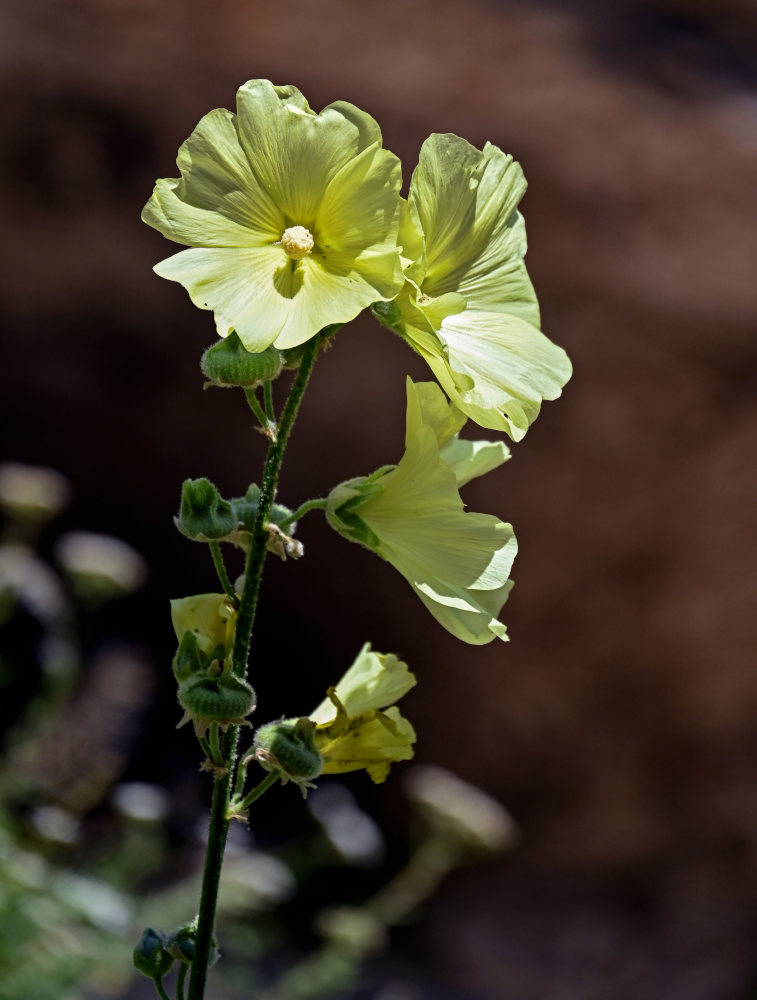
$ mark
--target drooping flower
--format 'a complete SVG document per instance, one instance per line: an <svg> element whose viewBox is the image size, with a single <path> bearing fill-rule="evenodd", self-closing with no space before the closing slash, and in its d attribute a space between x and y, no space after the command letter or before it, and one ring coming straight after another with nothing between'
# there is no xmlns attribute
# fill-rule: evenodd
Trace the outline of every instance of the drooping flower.
<svg viewBox="0 0 757 1000"><path fill-rule="evenodd" d="M347 538L365 545L391 563L406 579L433 616L456 637L473 644L485 644L496 636L506 640L506 627L496 619L513 585L508 576L518 546L511 526L490 515L465 512L458 486L504 462L509 454L502 444L486 442L461 442L456 433L464 419L455 406L448 405L434 383L415 384L408 378L406 450L398 465L381 468L369 476L352 479L336 487L329 495L325 514L332 527Z"/></svg>
<svg viewBox="0 0 757 1000"><path fill-rule="evenodd" d="M159 180L142 218L168 238L190 247L155 266L158 274L185 286L196 306L213 310L220 337L235 330L248 352L261 352L273 343L283 349L302 344L328 325L347 322L373 301L392 300L403 283L398 246L400 160L382 147L379 127L368 114L345 102L335 102L316 115L295 86L276 87L267 80L252 80L237 91L236 114L218 108L204 117L178 153L179 178Z"/></svg>
<svg viewBox="0 0 757 1000"><path fill-rule="evenodd" d="M416 736L412 726L400 713L394 704L418 682L405 663L392 654L380 654L372 651L370 645L366 643L349 669L335 687L329 689L327 697L309 717L316 724L315 743L323 759L322 773L342 773L365 768L375 783L383 782L392 762L411 759Z"/></svg>
<svg viewBox="0 0 757 1000"><path fill-rule="evenodd" d="M385 779L393 762L412 758L416 735L412 726L400 713L394 704L417 683L406 664L393 655L374 653L367 642L351 666L336 686L330 687L324 700L309 717L282 719L263 725L256 731L254 756L266 770L277 771L284 782L293 781L305 794L319 775L366 769L374 782L379 783Z"/></svg>
<svg viewBox="0 0 757 1000"><path fill-rule="evenodd" d="M427 362L451 400L469 417L484 427L505 431L516 441L521 439L538 414L543 399L556 399L572 371L567 355L540 331L539 307L525 266L526 238L524 221L517 207L527 185L521 169L513 158L487 142L482 152L455 135L434 135L425 141L410 186L407 210L403 210L401 238L407 280L391 311L375 308L380 319L398 331Z"/></svg>

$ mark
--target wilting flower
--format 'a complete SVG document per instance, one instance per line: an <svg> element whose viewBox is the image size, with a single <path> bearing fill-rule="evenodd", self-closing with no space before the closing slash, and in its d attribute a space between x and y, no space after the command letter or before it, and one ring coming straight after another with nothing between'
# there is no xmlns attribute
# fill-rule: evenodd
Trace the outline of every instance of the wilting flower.
<svg viewBox="0 0 757 1000"><path fill-rule="evenodd" d="M458 491L459 485L505 461L509 454L503 445L486 442L461 442L456 434L463 418L457 409L448 405L434 383L415 384L408 378L406 452L397 466L384 467L370 476L352 479L336 487L329 495L325 514L333 528L349 539L367 546L392 564L404 576L434 617L455 636L469 643L484 644L496 636L506 640L506 627L496 619L513 585L507 578L518 546L511 526L490 515L466 512Z"/></svg>
<svg viewBox="0 0 757 1000"><path fill-rule="evenodd" d="M371 302L393 299L404 280L396 241L400 208L400 161L382 146L380 128L368 114L345 102L335 102L316 115L295 86L275 87L267 80L252 80L237 91L236 114L219 108L206 115L179 151L177 162L182 177L158 180L142 219L172 240L191 247L156 265L157 274L182 283L197 306L213 310L220 337L235 329L248 352L263 352L272 342L281 349L301 345L325 326L349 321Z"/></svg>
<svg viewBox="0 0 757 1000"><path fill-rule="evenodd" d="M523 260L526 250L525 225L517 207L527 185L519 164L488 142L482 152L455 135L434 135L425 141L410 186L407 210L403 210L401 239L407 281L393 308L375 310L380 319L398 331L424 357L451 400L469 417L482 426L507 432L514 440L520 440L538 414L542 400L556 399L572 371L566 353L541 333L538 303Z"/></svg>
<svg viewBox="0 0 757 1000"><path fill-rule="evenodd" d="M392 654L376 654L366 643L352 665L335 687L330 688L327 697L309 717L316 724L315 743L323 759L322 773L342 773L365 768L375 783L383 782L392 762L411 759L416 736L412 726L400 713L394 704L416 684L416 679L405 663Z"/></svg>

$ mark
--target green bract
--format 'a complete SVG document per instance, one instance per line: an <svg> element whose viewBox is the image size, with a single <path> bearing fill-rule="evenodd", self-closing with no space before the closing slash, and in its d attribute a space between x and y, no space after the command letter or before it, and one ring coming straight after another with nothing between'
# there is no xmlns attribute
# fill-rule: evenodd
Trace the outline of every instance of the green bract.
<svg viewBox="0 0 757 1000"><path fill-rule="evenodd" d="M451 399L469 417L482 426L507 432L514 440L520 440L538 414L543 399L556 399L572 371L566 353L540 332L538 303L523 260L526 250L525 225L517 207L527 185L521 168L511 157L487 142L482 152L455 135L434 135L425 141L410 186L407 210L403 209L400 239L407 281L396 303L400 321L378 315L381 320L399 331L426 361Z"/></svg>
<svg viewBox="0 0 757 1000"><path fill-rule="evenodd" d="M392 654L374 653L366 643L352 665L336 686L329 689L328 696L309 717L316 724L315 743L323 759L322 773L343 773L364 768L376 784L382 782L388 773L391 763L412 758L416 735L412 726L400 713L394 704L416 684L416 679L405 663Z"/></svg>
<svg viewBox="0 0 757 1000"><path fill-rule="evenodd" d="M486 442L460 442L455 432L461 427L461 414L445 401L435 384L415 385L408 377L406 452L398 465L341 484L329 494L326 515L332 527L347 538L371 548L399 570L435 618L454 635L469 643L484 644L496 636L506 640L506 628L497 618L512 585L508 578L517 545L511 526L490 515L466 513L458 491L459 485L502 463L509 456L503 445Z"/></svg>
<svg viewBox="0 0 757 1000"><path fill-rule="evenodd" d="M180 178L159 180L141 217L171 240L191 247L156 265L157 274L182 283L197 306L213 310L220 337L235 329L247 351L260 352L273 343L281 349L299 346L329 324L348 322L373 301L393 299L403 282L398 246L400 160L382 147L379 127L371 117L349 103L335 102L316 115L295 86L276 87L266 80L252 80L237 91L236 114L220 108L207 114L178 152Z"/></svg>

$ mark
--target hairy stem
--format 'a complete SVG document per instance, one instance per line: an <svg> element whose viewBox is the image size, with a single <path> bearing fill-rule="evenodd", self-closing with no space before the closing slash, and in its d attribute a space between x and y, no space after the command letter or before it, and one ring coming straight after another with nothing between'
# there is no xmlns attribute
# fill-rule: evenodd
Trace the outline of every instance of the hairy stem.
<svg viewBox="0 0 757 1000"><path fill-rule="evenodd" d="M327 504L327 498L317 498L304 503L287 518L279 523L279 527L283 530L290 526L311 510L320 509L325 511Z"/></svg>
<svg viewBox="0 0 757 1000"><path fill-rule="evenodd" d="M210 541L209 545L215 568L224 591L235 608L239 606L239 598L234 589L227 572L222 552L218 541Z"/></svg>
<svg viewBox="0 0 757 1000"><path fill-rule="evenodd" d="M318 334L308 343L282 413L276 437L269 446L263 472L257 512L245 568L244 586L240 601L233 654L233 667L236 674L243 677L246 673L252 630L263 567L267 552L267 534L266 525L270 520L270 512L274 499L285 448L315 361L321 338Z"/></svg>
<svg viewBox="0 0 757 1000"><path fill-rule="evenodd" d="M307 344L282 413L277 433L270 441L263 471L258 507L245 566L244 586L239 602L232 661L234 671L239 677L246 674L252 632L268 540L267 525L275 495L284 452L303 395L308 383L322 339L320 333ZM223 857L229 824L229 802L236 758L239 726L231 726L223 742L222 757L227 769L225 774L215 779L194 952L187 1000L204 1000ZM254 393L246 392L248 401L253 409ZM267 778L261 785L270 786ZM266 788L259 787L258 795Z"/></svg>

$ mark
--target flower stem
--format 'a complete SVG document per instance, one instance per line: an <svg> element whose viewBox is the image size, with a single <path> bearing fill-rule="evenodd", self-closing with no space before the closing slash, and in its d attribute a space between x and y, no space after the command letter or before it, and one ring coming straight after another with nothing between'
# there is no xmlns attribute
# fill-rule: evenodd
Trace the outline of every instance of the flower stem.
<svg viewBox="0 0 757 1000"><path fill-rule="evenodd" d="M257 799L274 784L280 779L280 773L276 770L272 771L254 788L241 800L233 802L235 811L241 812L246 809Z"/></svg>
<svg viewBox="0 0 757 1000"><path fill-rule="evenodd" d="M153 981L156 991L161 999L162 1000L170 1000L162 984L162 977L155 977Z"/></svg>
<svg viewBox="0 0 757 1000"><path fill-rule="evenodd" d="M177 1000L184 1000L184 986L188 967L185 963L181 963L178 973L176 983L176 996Z"/></svg>
<svg viewBox="0 0 757 1000"><path fill-rule="evenodd" d="M239 606L239 598L235 591L228 575L220 546L217 541L210 541L209 544L213 560L219 579L226 594L229 598L235 608Z"/></svg>
<svg viewBox="0 0 757 1000"><path fill-rule="evenodd" d="M311 510L318 509L325 510L327 505L327 498L319 498L308 501L304 503L286 519L280 522L278 526L283 530L291 525Z"/></svg>
<svg viewBox="0 0 757 1000"><path fill-rule="evenodd" d="M306 346L282 413L278 431L270 440L263 471L258 507L245 566L244 586L239 602L232 661L234 672L239 676L245 676L264 561L267 553L268 534L266 529L275 495L285 447L311 374L323 335L317 334ZM222 763L226 765L226 774L215 779L195 943L187 1000L204 1000L209 961L213 938L218 892L225 845L230 821L229 802L236 758L239 726L231 726L223 741ZM260 794L278 778L269 776L253 792ZM256 414L260 407L252 392L246 391L248 401ZM271 428L261 410L263 427Z"/></svg>
<svg viewBox="0 0 757 1000"><path fill-rule="evenodd" d="M256 395L255 390L251 389L246 389L244 390L249 406L257 418L261 427L264 429L269 429L269 422L266 415L261 407Z"/></svg>
<svg viewBox="0 0 757 1000"><path fill-rule="evenodd" d="M245 568L244 585L238 613L233 654L233 670L239 676L245 676L250 646L251 635L258 597L263 566L267 552L267 533L265 525L269 522L285 447L311 374L321 340L320 333L308 342L281 416L276 438L270 442L263 472L257 512Z"/></svg>
<svg viewBox="0 0 757 1000"><path fill-rule="evenodd" d="M273 402L273 394L272 383L269 381L264 384L264 401L266 418L270 424L275 426L275 414Z"/></svg>
<svg viewBox="0 0 757 1000"><path fill-rule="evenodd" d="M227 817L232 773L230 765L225 774L214 781L205 865L203 875L194 952L189 985L188 1000L203 1000L213 936L218 893L225 846L230 821ZM238 726L231 726L224 740L224 761L232 762L236 754Z"/></svg>

